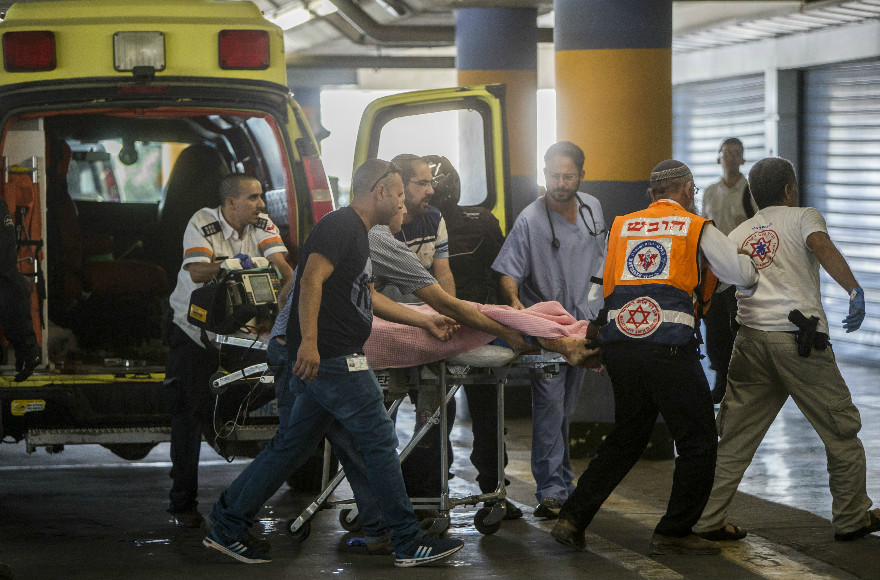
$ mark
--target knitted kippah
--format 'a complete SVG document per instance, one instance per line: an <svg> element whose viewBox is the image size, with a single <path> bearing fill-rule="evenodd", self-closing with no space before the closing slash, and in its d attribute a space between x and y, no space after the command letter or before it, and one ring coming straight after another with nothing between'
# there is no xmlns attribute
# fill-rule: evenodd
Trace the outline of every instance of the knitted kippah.
<svg viewBox="0 0 880 580"><path fill-rule="evenodd" d="M650 178L652 182L687 176L691 174L690 169L682 162L675 160L666 160L657 165L652 171Z"/></svg>

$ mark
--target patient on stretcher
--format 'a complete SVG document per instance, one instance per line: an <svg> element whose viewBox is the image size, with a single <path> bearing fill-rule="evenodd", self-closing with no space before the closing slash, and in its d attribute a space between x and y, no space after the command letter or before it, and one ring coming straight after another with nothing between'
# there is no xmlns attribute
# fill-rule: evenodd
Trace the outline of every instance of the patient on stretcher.
<svg viewBox="0 0 880 580"><path fill-rule="evenodd" d="M523 310L516 310L507 306L487 305L469 302L469 304L497 322L516 329L533 338L546 350L559 353L571 364L593 368L600 367L599 351L587 337L589 322L578 321L564 310L558 302L543 302ZM364 347L369 362L374 370L409 367L446 359L490 343L495 337L465 326L461 327L449 342L439 343L421 329L393 323L374 317L372 332ZM406 306L424 312L434 312L428 305Z"/></svg>

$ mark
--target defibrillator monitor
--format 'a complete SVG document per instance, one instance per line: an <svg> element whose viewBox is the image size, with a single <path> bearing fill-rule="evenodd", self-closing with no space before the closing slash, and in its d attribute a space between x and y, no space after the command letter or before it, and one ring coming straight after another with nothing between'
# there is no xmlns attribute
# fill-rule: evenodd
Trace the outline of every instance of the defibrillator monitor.
<svg viewBox="0 0 880 580"><path fill-rule="evenodd" d="M246 294L248 303L253 305L272 304L278 303L277 301L269 273L261 273L257 274L243 274L240 278Z"/></svg>

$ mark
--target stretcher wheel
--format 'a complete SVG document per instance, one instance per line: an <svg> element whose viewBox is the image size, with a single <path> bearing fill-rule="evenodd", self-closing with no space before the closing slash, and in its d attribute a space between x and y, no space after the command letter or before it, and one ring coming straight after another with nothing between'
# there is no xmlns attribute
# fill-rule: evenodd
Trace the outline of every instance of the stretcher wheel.
<svg viewBox="0 0 880 580"><path fill-rule="evenodd" d="M310 522L307 521L300 527L295 531L291 531L292 525L295 523L296 519L290 519L287 524L287 532L290 537L296 541L300 542L304 541L309 537L311 529Z"/></svg>
<svg viewBox="0 0 880 580"><path fill-rule="evenodd" d="M483 507L477 511L474 517L474 525L479 532L484 535L491 535L497 532L501 526L501 520L493 524L486 524L485 520L491 512L491 508Z"/></svg>
<svg viewBox="0 0 880 580"><path fill-rule="evenodd" d="M348 519L352 511L351 509L344 509L340 511L339 520L340 524L345 531L354 532L361 530L361 521L359 515L356 515L354 519L350 521Z"/></svg>

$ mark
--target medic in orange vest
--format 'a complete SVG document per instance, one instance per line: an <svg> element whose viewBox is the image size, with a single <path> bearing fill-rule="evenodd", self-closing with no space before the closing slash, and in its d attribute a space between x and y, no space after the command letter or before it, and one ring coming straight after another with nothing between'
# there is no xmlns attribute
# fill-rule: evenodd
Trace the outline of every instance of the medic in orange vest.
<svg viewBox="0 0 880 580"><path fill-rule="evenodd" d="M623 340L641 340L669 345L681 345L693 340L700 319L707 308L719 280L708 265L704 252L703 235L712 222L695 214L694 199L697 191L689 168L681 162L671 160L660 163L651 175L651 187L648 192L654 202L648 208L616 218L609 233L607 255L604 268L603 285L608 322L599 333L599 341L605 343ZM739 273L739 263L724 263L721 269ZM676 201L668 197L684 190L687 199ZM730 262L731 256L724 256L724 262Z"/></svg>

